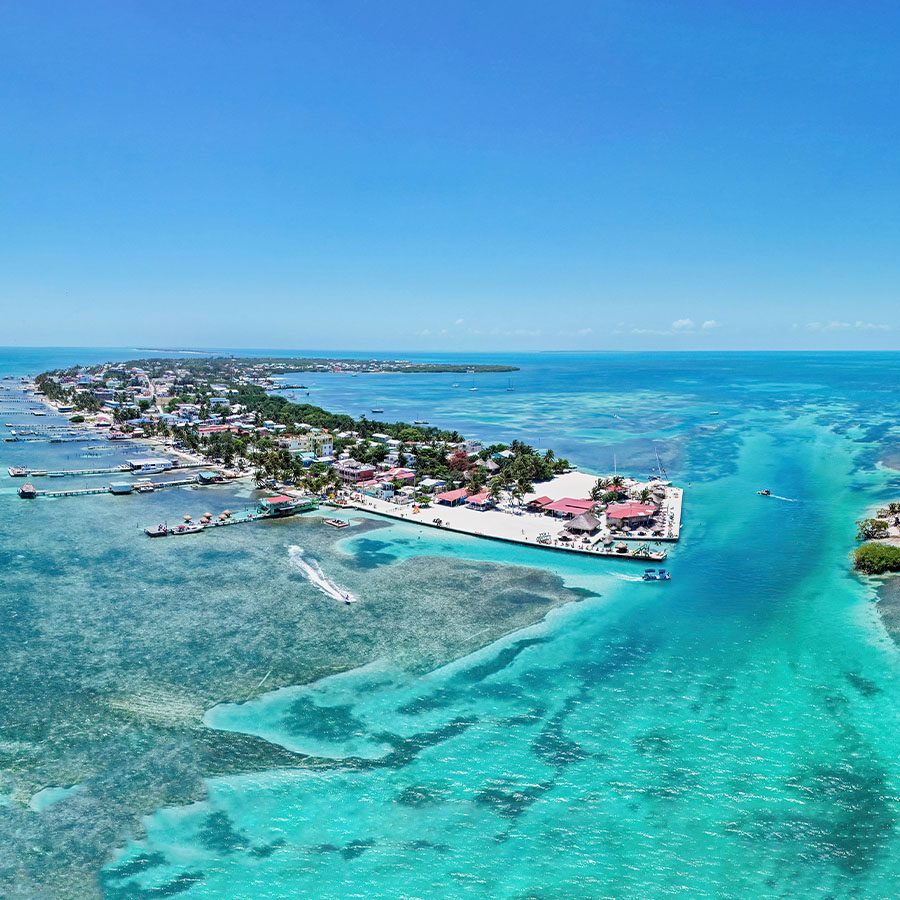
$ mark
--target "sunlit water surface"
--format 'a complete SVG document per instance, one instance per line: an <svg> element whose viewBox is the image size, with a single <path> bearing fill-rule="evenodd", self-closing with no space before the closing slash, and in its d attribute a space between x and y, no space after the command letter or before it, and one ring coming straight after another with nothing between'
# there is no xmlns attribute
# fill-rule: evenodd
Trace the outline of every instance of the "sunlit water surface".
<svg viewBox="0 0 900 900"><path fill-rule="evenodd" d="M514 376L303 376L311 402L356 414L383 407L385 419L422 419L494 440L519 436L568 456L586 469L646 473L660 461L686 490L685 538L669 559L672 582L639 584L634 565L477 540L356 516L353 528L334 533L315 517L244 525L180 539L148 541L140 526L253 502L249 489L183 489L146 496L19 501L10 478L0 490L3 591L0 882L12 896L268 898L285 897L895 897L900 783L896 646L876 613L874 588L848 572L856 520L870 505L900 493L897 475L879 464L897 445L899 357L886 354L525 355ZM75 468L82 445L2 444L2 463ZM54 351L4 357L5 372L34 371L54 364ZM319 575L359 599L347 606L324 590ZM134 450L102 447L110 466ZM756 496L762 486L793 502Z"/></svg>

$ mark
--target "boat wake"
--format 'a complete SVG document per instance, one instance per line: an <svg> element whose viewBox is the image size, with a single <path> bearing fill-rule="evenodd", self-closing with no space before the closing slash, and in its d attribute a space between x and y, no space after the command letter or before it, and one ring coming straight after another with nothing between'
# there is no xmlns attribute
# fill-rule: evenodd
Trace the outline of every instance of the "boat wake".
<svg viewBox="0 0 900 900"><path fill-rule="evenodd" d="M627 574L618 572L613 572L609 574L611 574L615 577L621 580L632 582L639 582L643 581L642 576L638 575Z"/></svg>
<svg viewBox="0 0 900 900"><path fill-rule="evenodd" d="M800 502L795 498L789 498L778 495L771 494L768 496L772 499L777 499L786 502Z"/></svg>
<svg viewBox="0 0 900 900"><path fill-rule="evenodd" d="M309 582L319 589L322 593L331 598L346 603L356 602L358 598L341 588L325 575L318 562L314 558L305 559L303 547L293 545L289 547L288 553L291 563L302 572Z"/></svg>

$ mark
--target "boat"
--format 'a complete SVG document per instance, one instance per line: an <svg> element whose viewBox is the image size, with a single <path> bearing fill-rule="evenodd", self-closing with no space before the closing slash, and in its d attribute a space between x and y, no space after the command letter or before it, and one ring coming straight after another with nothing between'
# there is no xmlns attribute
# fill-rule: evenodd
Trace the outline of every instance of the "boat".
<svg viewBox="0 0 900 900"><path fill-rule="evenodd" d="M145 528L145 534L150 537L157 537L168 536L169 530L166 525L161 523L155 528Z"/></svg>
<svg viewBox="0 0 900 900"><path fill-rule="evenodd" d="M343 528L349 526L349 522L347 521L334 518L324 519L324 524L337 528Z"/></svg>
<svg viewBox="0 0 900 900"><path fill-rule="evenodd" d="M177 526L170 530L169 534L178 535L196 533L204 530L205 526L199 523L186 523Z"/></svg>
<svg viewBox="0 0 900 900"><path fill-rule="evenodd" d="M28 475L28 470L22 467L10 466L8 469L8 473L10 477L24 477Z"/></svg>
<svg viewBox="0 0 900 900"><path fill-rule="evenodd" d="M37 491L33 485L29 482L22 485L18 490L19 497L23 499L33 499L37 497Z"/></svg>
<svg viewBox="0 0 900 900"><path fill-rule="evenodd" d="M154 484L149 481L145 481L141 482L136 482L135 487L136 491L140 493L147 493L154 492L155 488Z"/></svg>
<svg viewBox="0 0 900 900"><path fill-rule="evenodd" d="M761 496L771 496L771 491L768 489L763 489L758 491L757 490L757 494Z"/></svg>
<svg viewBox="0 0 900 900"><path fill-rule="evenodd" d="M427 425L429 424L428 420L414 420L414 424L417 425Z"/></svg>
<svg viewBox="0 0 900 900"><path fill-rule="evenodd" d="M642 578L645 581L665 581L670 580L671 576L667 570L663 569L656 570L649 568L644 571Z"/></svg>
<svg viewBox="0 0 900 900"><path fill-rule="evenodd" d="M47 476L48 474L48 470L33 470L31 473L32 476Z"/></svg>
<svg viewBox="0 0 900 900"><path fill-rule="evenodd" d="M374 414L380 414L384 412L385 411L381 408L373 408L369 411Z"/></svg>
<svg viewBox="0 0 900 900"><path fill-rule="evenodd" d="M134 486L130 483L122 482L114 482L109 485L109 493L116 495L122 495L131 494Z"/></svg>

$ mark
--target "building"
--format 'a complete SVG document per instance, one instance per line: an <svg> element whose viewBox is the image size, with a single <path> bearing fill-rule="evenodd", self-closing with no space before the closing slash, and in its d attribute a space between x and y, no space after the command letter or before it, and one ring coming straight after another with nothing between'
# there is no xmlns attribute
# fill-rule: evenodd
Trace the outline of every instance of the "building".
<svg viewBox="0 0 900 900"><path fill-rule="evenodd" d="M132 471L144 471L148 470L159 471L167 470L172 468L173 462L169 459L157 457L141 457L126 460L127 464Z"/></svg>
<svg viewBox="0 0 900 900"><path fill-rule="evenodd" d="M361 463L353 459L342 459L335 464L334 468L338 473L345 484L355 484L373 479L377 470L373 465Z"/></svg>
<svg viewBox="0 0 900 900"><path fill-rule="evenodd" d="M653 517L658 511L658 507L653 504L629 501L627 502L610 504L606 510L606 518L610 526L629 528L637 526L645 526L651 524Z"/></svg>
<svg viewBox="0 0 900 900"><path fill-rule="evenodd" d="M468 496L468 491L464 488L436 494L435 498L436 502L448 506L457 506L464 502Z"/></svg>
<svg viewBox="0 0 900 900"><path fill-rule="evenodd" d="M568 524L567 527L570 532L585 534L592 534L596 533L600 526L600 520L590 512L586 512L574 517Z"/></svg>
<svg viewBox="0 0 900 900"><path fill-rule="evenodd" d="M329 457L333 455L334 449L333 437L330 433L324 432L317 433L311 431L297 437L291 438L287 441L287 446L290 452L299 455L311 453L319 457Z"/></svg>
<svg viewBox="0 0 900 900"><path fill-rule="evenodd" d="M559 500L544 504L541 508L544 513L561 518L573 518L586 512L590 512L595 505L594 501L571 498L563 498Z"/></svg>
<svg viewBox="0 0 900 900"><path fill-rule="evenodd" d="M435 478L423 478L419 483L418 487L422 492L431 493L442 490L446 485L446 480Z"/></svg>
<svg viewBox="0 0 900 900"><path fill-rule="evenodd" d="M493 501L486 490L483 490L478 493L468 498L466 502L467 507L478 510L486 510L491 508L495 505Z"/></svg>

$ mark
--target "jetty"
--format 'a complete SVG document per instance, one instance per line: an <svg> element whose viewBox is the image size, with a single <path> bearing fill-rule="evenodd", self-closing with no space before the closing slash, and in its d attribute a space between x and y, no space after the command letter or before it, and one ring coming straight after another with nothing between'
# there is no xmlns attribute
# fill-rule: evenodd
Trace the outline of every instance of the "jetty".
<svg viewBox="0 0 900 900"><path fill-rule="evenodd" d="M274 518L283 518L318 509L318 502L316 498L307 496L299 498L284 495L262 498L255 509L244 510L235 514L227 509L214 518L211 513L204 514L198 521L194 521L193 516L185 516L185 522L175 526L170 526L166 523L144 529L146 535L153 538L182 535L196 533L208 529Z"/></svg>
<svg viewBox="0 0 900 900"><path fill-rule="evenodd" d="M142 469L131 464L123 464L118 466L60 470L31 469L27 467L10 467L8 470L10 477L53 477L113 475L117 474L122 476L147 474L148 469ZM172 462L165 465L162 470L169 471L192 469L209 469L209 464L198 462Z"/></svg>
<svg viewBox="0 0 900 900"><path fill-rule="evenodd" d="M203 482L194 477L155 482L148 480L142 483L126 482L116 482L103 486L60 490L36 489L30 483L22 486L18 492L21 499L34 499L42 497L63 498L83 496L108 493L114 495L126 495L134 493L148 493L161 489L185 486L205 486Z"/></svg>

